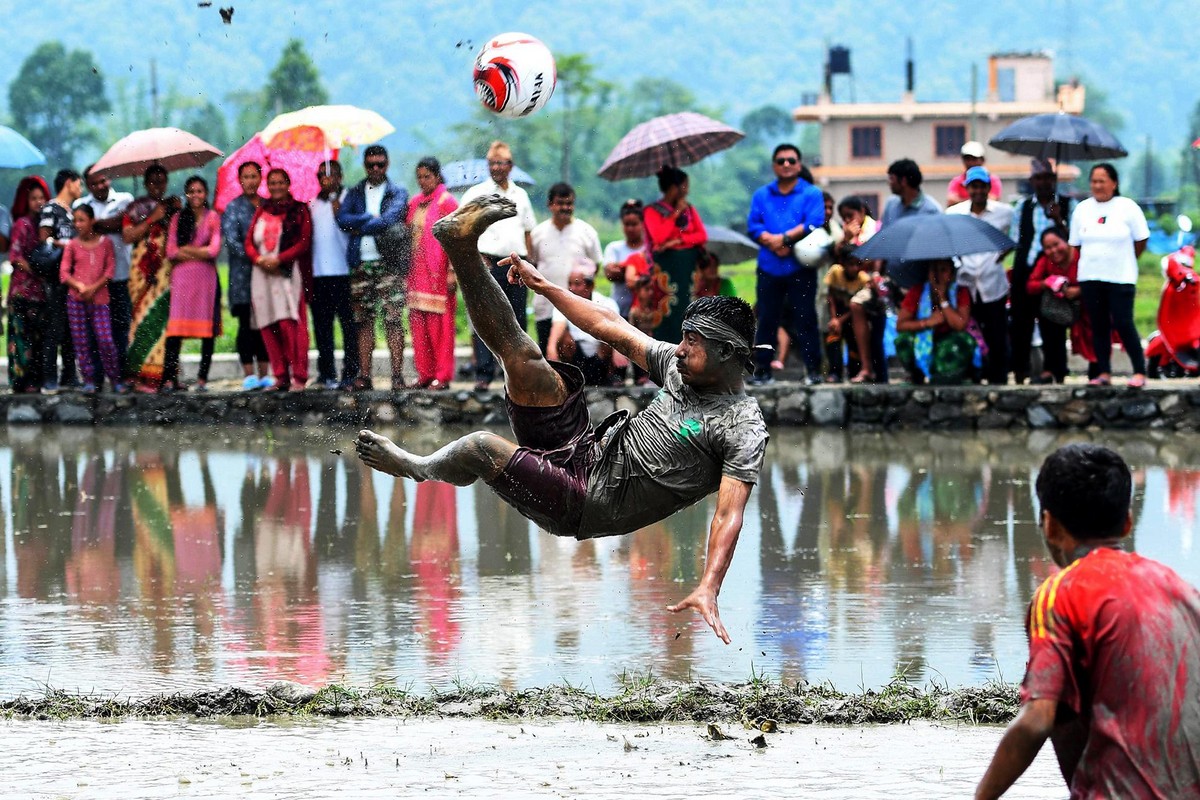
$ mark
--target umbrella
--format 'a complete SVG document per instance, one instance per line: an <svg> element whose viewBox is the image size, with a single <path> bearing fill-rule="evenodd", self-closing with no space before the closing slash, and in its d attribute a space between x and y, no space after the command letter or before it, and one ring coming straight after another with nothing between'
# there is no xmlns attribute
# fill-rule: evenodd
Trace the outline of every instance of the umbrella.
<svg viewBox="0 0 1200 800"><path fill-rule="evenodd" d="M291 183L291 194L297 201L306 202L316 197L320 189L315 173L322 162L338 159L338 151L325 149L303 150L268 148L263 142L261 134L257 134L224 160L217 173L217 187L213 207L219 212L223 211L227 204L242 193L237 172L241 164L250 161L258 162L265 172L273 168L282 168L288 173ZM266 181L262 180L258 192L264 198L268 196Z"/></svg>
<svg viewBox="0 0 1200 800"><path fill-rule="evenodd" d="M623 137L610 154L597 174L610 181L652 176L664 165L683 166L695 163L712 154L728 148L744 138L745 133L695 112L682 112L656 118L637 126Z"/></svg>
<svg viewBox="0 0 1200 800"><path fill-rule="evenodd" d="M1077 160L1091 161L1125 157L1128 153L1115 136L1101 126L1087 119L1060 111L1056 113L1043 114L1022 118L1008 126L990 140L989 145L1005 152L1036 157L1070 161Z"/></svg>
<svg viewBox="0 0 1200 800"><path fill-rule="evenodd" d="M986 222L969 215L947 214L927 214L903 218L877 231L870 239L856 250L856 257L862 259L884 259L894 262L890 267L890 277L902 287L914 286L925 280L928 266L923 261L949 258L983 252L1005 251L1015 247L1015 242Z"/></svg>
<svg viewBox="0 0 1200 800"><path fill-rule="evenodd" d="M706 250L717 257L724 264L735 264L750 260L755 259L759 250L759 245L744 235L730 228L719 226L706 226L708 240L705 246Z"/></svg>
<svg viewBox="0 0 1200 800"><path fill-rule="evenodd" d="M215 158L223 155L219 149L192 134L174 127L139 130L124 137L111 146L93 167L93 171L104 173L110 178L139 176L151 165L160 165L169 171L200 167Z"/></svg>
<svg viewBox="0 0 1200 800"><path fill-rule="evenodd" d="M323 137L323 146L332 149L372 143L394 132L396 128L376 112L349 105L318 105L279 115L272 120L261 133L262 140L270 147L284 149L314 149L302 140L310 139L314 132L302 129L317 129Z"/></svg>
<svg viewBox="0 0 1200 800"><path fill-rule="evenodd" d="M5 126L0 126L0 168L22 169L31 166L45 164L46 160L44 154L17 131Z"/></svg>
<svg viewBox="0 0 1200 800"><path fill-rule="evenodd" d="M470 159L461 161L450 162L442 166L442 173L445 186L450 190L455 190L475 185L490 177L486 159ZM509 179L515 183L530 186L535 185L536 181L527 173L518 167L513 166Z"/></svg>

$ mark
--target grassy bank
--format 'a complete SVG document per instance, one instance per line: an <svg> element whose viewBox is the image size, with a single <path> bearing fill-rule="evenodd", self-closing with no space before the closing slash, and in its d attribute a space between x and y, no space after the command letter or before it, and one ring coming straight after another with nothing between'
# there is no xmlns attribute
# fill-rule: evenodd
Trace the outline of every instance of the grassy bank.
<svg viewBox="0 0 1200 800"><path fill-rule="evenodd" d="M459 686L420 694L390 684L361 688L334 684L315 691L290 683L277 684L262 692L233 688L132 699L49 690L39 697L22 697L0 702L0 717L47 720L136 718L180 716L417 717L458 717L506 720L568 718L600 722L683 722L725 724L729 730L752 729L768 732L783 724L855 724L904 722L917 719L1001 724L1012 719L1018 710L1017 686L996 682L977 688L914 687L898 679L877 691L845 693L823 685L781 683L757 677L740 684L668 682L650 677L623 677L615 694L603 695L568 685L507 692L492 686Z"/></svg>

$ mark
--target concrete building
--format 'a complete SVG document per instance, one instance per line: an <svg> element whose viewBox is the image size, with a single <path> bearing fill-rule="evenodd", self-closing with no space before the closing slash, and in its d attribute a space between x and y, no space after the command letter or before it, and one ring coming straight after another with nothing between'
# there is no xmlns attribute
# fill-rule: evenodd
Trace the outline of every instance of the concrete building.
<svg viewBox="0 0 1200 800"><path fill-rule="evenodd" d="M1062 111L1076 115L1083 111L1086 90L1076 82L1055 86L1052 56L1042 53L993 54L988 61L986 96L977 101L921 102L914 97L909 66L910 86L898 103L848 103L832 101L827 75L826 88L813 102L793 109L796 121L820 123L820 165L812 168L817 184L839 198L859 194L877 211L889 193L886 177L887 165L900 158L911 158L919 164L924 177L923 189L943 205L946 200L946 184L963 170L960 149L967 140L985 142L1020 117ZM986 166L1003 180L1006 200L1017 197L1020 182L1028 177L1030 157L1010 155L987 146ZM1079 171L1065 164L1060 169L1060 180L1073 180Z"/></svg>

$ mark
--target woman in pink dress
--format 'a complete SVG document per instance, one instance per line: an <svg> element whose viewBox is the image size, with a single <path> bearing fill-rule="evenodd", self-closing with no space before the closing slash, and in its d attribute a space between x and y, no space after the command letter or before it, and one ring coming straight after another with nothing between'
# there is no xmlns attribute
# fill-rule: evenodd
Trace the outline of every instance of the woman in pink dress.
<svg viewBox="0 0 1200 800"><path fill-rule="evenodd" d="M129 389L122 381L117 347L113 339L108 286L115 269L115 252L111 240L95 231L95 213L90 205L84 204L74 210L73 218L77 236L66 244L60 266L60 282L69 289L66 301L70 331L80 372L84 379L83 392L96 393L99 378L91 354L94 348L99 353L103 370L117 392L124 393Z"/></svg>
<svg viewBox="0 0 1200 800"><path fill-rule="evenodd" d="M312 221L308 206L295 200L290 193L290 178L285 170L276 168L269 172L267 178L269 198L261 204L251 220L245 244L246 253L253 265L251 280L251 323L253 328L260 330L267 350L275 382L267 391L304 390L308 376L308 333L304 292L305 274L311 276Z"/></svg>
<svg viewBox="0 0 1200 800"><path fill-rule="evenodd" d="M408 280L409 319L413 340L415 368L418 374L418 387L439 390L448 389L455 370L454 352L456 329L456 279L441 245L432 234L432 225L458 208L458 204L445 188L437 158L425 157L416 166L416 180L421 191L409 200L407 219L412 231L412 265Z"/></svg>
<svg viewBox="0 0 1200 800"><path fill-rule="evenodd" d="M182 389L178 379L179 361L183 338L198 338L202 339L201 358L196 385L197 391L205 391L216 338L221 332L220 291L216 262L222 244L220 216L208 206L208 185L201 176L192 176L185 184L186 207L172 218L169 226L166 251L167 258L173 265L170 276L170 308L166 332L163 377L159 392L168 393Z"/></svg>

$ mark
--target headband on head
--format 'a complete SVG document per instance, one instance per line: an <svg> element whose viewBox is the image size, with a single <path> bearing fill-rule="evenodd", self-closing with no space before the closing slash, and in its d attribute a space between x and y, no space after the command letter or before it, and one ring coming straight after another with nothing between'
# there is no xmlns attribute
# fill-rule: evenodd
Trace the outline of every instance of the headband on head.
<svg viewBox="0 0 1200 800"><path fill-rule="evenodd" d="M743 336L725 322L713 316L705 314L694 314L683 321L682 330L694 332L711 341L729 344L736 354L742 356L746 361L746 368L752 371L755 367L749 357L754 350L774 350L770 345L761 345L753 346L746 341Z"/></svg>

